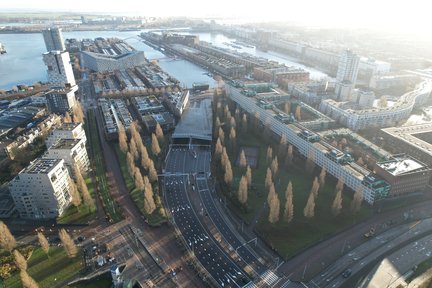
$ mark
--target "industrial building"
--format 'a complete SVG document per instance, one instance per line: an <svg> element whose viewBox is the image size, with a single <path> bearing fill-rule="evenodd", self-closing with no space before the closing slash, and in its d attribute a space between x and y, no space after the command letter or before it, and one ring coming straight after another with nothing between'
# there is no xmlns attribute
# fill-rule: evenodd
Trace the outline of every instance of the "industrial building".
<svg viewBox="0 0 432 288"><path fill-rule="evenodd" d="M39 158L34 161L26 168L21 171L9 184L9 189L17 210L21 218L30 219L53 219L61 215L69 205L71 200L70 189L71 178L63 160Z"/></svg>

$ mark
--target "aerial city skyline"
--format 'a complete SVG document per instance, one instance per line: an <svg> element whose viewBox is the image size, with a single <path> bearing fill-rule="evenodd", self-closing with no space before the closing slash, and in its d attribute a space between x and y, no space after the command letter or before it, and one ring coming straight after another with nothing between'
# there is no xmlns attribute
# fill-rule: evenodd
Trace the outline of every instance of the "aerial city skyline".
<svg viewBox="0 0 432 288"><path fill-rule="evenodd" d="M137 3L127 0L121 3L75 1L73 7L64 2L5 1L0 19L0 286L11 287L245 287L417 287L429 283L432 254L432 55L426 29L427 10L421 0L408 3L372 2L352 3L337 0L288 3L199 2Z"/></svg>

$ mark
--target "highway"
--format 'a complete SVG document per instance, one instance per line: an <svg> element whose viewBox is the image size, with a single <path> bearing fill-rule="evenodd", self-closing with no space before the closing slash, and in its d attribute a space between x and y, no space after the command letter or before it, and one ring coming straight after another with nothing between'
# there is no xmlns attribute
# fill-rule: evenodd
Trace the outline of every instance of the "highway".
<svg viewBox="0 0 432 288"><path fill-rule="evenodd" d="M189 187L187 174L182 176L166 176L164 180L165 196L169 209L176 225L196 257L206 269L217 283L222 287L242 287L248 283L249 279L245 274L221 249L215 242L215 241L205 230L199 221L195 212L192 208L186 191Z"/></svg>

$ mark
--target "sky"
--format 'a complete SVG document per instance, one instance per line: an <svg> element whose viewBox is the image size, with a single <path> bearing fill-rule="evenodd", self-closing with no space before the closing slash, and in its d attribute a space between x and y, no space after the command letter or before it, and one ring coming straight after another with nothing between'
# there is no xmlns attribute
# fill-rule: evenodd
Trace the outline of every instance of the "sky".
<svg viewBox="0 0 432 288"><path fill-rule="evenodd" d="M18 9L22 11L30 11L34 10L43 11L93 12L132 16L154 16L158 17L171 16L207 17L234 17L238 18L265 21L274 20L302 24L307 24L311 26L351 28L368 28L380 30L405 31L411 31L417 34L429 32L430 5L428 0L335 0L267 0L263 1L253 0L246 1L242 0L167 0L163 1L141 0L123 0L119 1L107 0L103 1L97 0L75 0L71 1L51 0L0 0L2 11L12 11Z"/></svg>

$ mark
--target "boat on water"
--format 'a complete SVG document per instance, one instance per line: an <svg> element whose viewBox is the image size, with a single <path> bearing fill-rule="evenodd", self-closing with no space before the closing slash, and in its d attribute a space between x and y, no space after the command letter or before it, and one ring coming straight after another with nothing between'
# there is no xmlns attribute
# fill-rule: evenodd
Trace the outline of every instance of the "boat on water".
<svg viewBox="0 0 432 288"><path fill-rule="evenodd" d="M194 82L192 85L193 92L194 91L205 91L209 89L209 85L208 83L198 82Z"/></svg>
<svg viewBox="0 0 432 288"><path fill-rule="evenodd" d="M0 54L4 54L7 53L5 48L3 44L1 42L0 45Z"/></svg>

